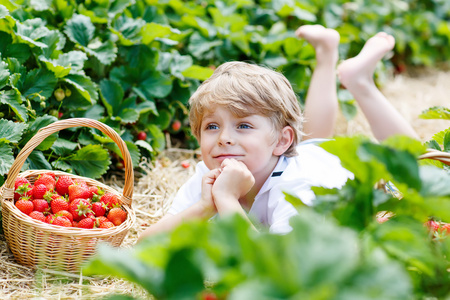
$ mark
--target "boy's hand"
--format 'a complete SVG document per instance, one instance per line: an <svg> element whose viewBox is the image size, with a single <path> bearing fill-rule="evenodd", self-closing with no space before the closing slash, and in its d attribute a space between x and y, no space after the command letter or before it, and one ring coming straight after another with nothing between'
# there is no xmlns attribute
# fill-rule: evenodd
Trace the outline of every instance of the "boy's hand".
<svg viewBox="0 0 450 300"><path fill-rule="evenodd" d="M214 169L204 175L202 179L202 191L200 203L204 208L205 210L210 211L216 212L217 210L214 203L213 199L212 190L213 185L218 177L220 175L221 171L220 169Z"/></svg>
<svg viewBox="0 0 450 300"><path fill-rule="evenodd" d="M216 179L212 187L212 193L216 206L219 211L225 206L229 206L234 202L238 202L239 199L247 194L253 186L255 182L254 177L245 164L234 159L225 159L221 165L221 172Z"/></svg>

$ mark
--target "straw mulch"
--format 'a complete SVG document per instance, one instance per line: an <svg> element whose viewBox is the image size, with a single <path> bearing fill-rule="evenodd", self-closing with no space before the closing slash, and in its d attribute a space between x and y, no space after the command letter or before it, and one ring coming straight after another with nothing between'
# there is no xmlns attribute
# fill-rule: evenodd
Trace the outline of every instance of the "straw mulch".
<svg viewBox="0 0 450 300"><path fill-rule="evenodd" d="M110 278L96 278L86 277L81 274L63 274L47 270L35 271L17 264L8 249L4 238L0 236L0 299L98 299L105 295L117 293L128 294L141 299L152 298L138 286L121 280ZM134 189L133 204L137 219L136 225L130 231L121 247L129 248L133 246L141 232L164 215L171 203L174 194L177 190L194 172L194 166L196 162L194 151L178 149L172 147L167 150L154 162L143 160L141 164L142 173L136 173L136 181ZM391 80L387 81L383 89L384 93L394 105L414 127L423 141L429 140L433 134L450 126L449 121L441 120L424 120L417 118L421 111L435 105L439 105L449 107L448 97L446 93L447 84L450 80L450 72L424 70L412 76L397 76ZM363 115L359 113L355 119L347 123L341 115L336 130L336 134L349 134L362 133L370 136L370 129ZM121 191L122 183L121 174L114 174L109 178L104 180L106 184ZM182 168L181 162L186 160L190 162L190 168Z"/></svg>

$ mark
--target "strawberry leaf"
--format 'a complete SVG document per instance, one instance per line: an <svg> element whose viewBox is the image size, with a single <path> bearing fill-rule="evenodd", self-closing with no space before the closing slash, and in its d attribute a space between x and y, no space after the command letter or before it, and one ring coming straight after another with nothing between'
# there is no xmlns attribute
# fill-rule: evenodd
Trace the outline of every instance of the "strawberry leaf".
<svg viewBox="0 0 450 300"><path fill-rule="evenodd" d="M108 169L111 162L108 151L104 149L99 145L88 145L78 150L75 154L61 160L67 165L65 166L70 166L74 173L86 177L95 179L101 177L101 175L105 174Z"/></svg>
<svg viewBox="0 0 450 300"><path fill-rule="evenodd" d="M13 157L12 147L5 142L4 140L0 140L0 161L2 162L0 165L0 174L3 175L7 174L14 161L14 155Z"/></svg>
<svg viewBox="0 0 450 300"><path fill-rule="evenodd" d="M71 19L67 21L65 28L65 32L71 41L80 45L86 47L93 38L94 36L95 28L91 21L89 17L82 15L74 14Z"/></svg>
<svg viewBox="0 0 450 300"><path fill-rule="evenodd" d="M19 120L24 122L28 120L27 110L26 108L22 103L22 99L20 94L17 90L13 89L12 90L6 91L0 91L0 103L8 105L14 112L18 118Z"/></svg>
<svg viewBox="0 0 450 300"><path fill-rule="evenodd" d="M15 122L9 121L5 119L0 119L0 141L2 141L12 143L18 143L20 140L24 130L29 126L25 123Z"/></svg>
<svg viewBox="0 0 450 300"><path fill-rule="evenodd" d="M450 109L445 107L440 106L436 106L425 110L419 115L420 118L425 119L445 119L450 120Z"/></svg>

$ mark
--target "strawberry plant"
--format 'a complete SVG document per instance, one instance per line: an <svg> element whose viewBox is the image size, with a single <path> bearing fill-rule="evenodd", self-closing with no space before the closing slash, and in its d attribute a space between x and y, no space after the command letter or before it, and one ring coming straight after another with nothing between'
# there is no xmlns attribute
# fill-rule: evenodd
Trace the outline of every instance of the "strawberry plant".
<svg viewBox="0 0 450 300"><path fill-rule="evenodd" d="M61 118L86 117L102 121L120 133L132 156L133 166L137 167L141 156L152 157L165 147L165 134L170 133L190 148L198 147L187 126L187 100L200 83L211 75L215 67L228 60L244 60L266 65L282 71L291 82L300 100L304 99L314 63L314 51L311 46L295 37L294 30L302 24L317 23L337 29L341 35L341 57L354 56L368 37L381 30L392 33L397 41L392 62L399 71L406 64L431 65L448 59L449 16L450 8L445 1L433 1L401 0L386 4L382 1L269 1L153 1L137 0L103 1L55 0L50 1L6 0L0 6L0 151L0 183L4 182L4 177L18 152L37 130ZM78 128L60 132L47 139L29 156L25 168L57 169L96 179L105 174L110 167L123 167L120 151L112 141L94 129ZM350 119L357 113L353 101L346 91L339 91L340 105L346 117ZM147 134L147 139L137 138L140 131Z"/></svg>

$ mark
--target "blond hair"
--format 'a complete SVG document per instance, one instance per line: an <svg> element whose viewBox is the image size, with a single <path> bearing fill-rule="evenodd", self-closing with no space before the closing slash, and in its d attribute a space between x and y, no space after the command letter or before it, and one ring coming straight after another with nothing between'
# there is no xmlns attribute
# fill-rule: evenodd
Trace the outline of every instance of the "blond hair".
<svg viewBox="0 0 450 300"><path fill-rule="evenodd" d="M265 67L243 62L228 62L219 66L210 78L203 82L189 100L190 108L190 114L189 118L192 132L196 138L200 141L201 124L205 113L209 112L217 105L225 107L238 117L243 117L254 114L258 114L269 118L273 125L273 137L277 137L282 128L290 125L294 131L293 143L283 155L288 156L293 156L297 154L295 147L302 139L302 130L303 116L296 96L289 81L280 73Z"/></svg>

